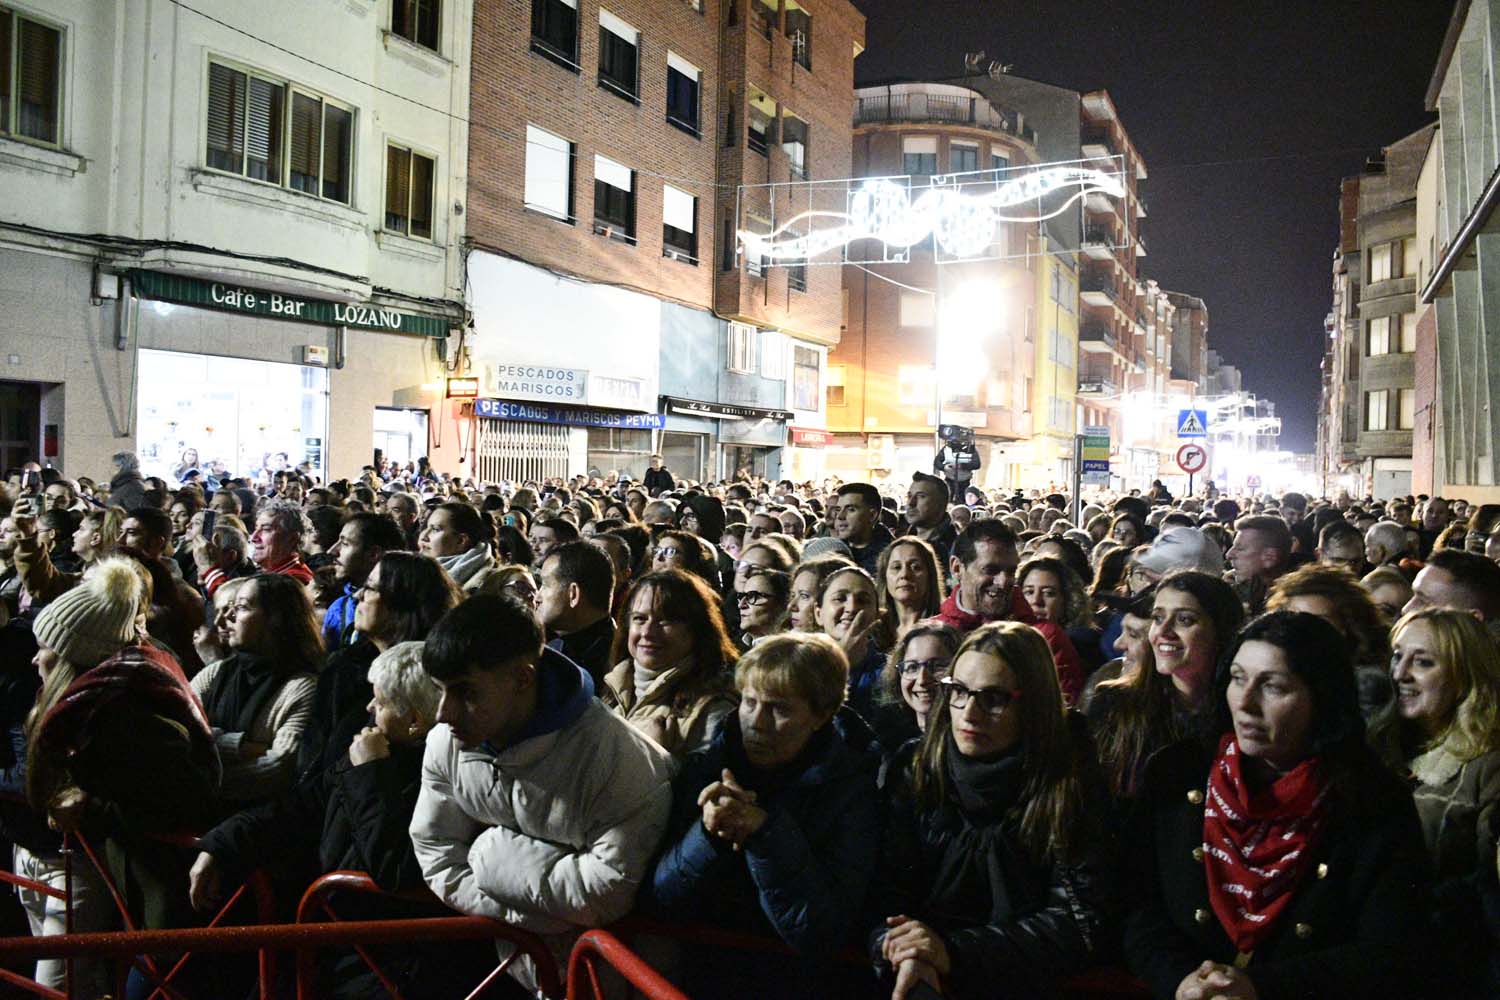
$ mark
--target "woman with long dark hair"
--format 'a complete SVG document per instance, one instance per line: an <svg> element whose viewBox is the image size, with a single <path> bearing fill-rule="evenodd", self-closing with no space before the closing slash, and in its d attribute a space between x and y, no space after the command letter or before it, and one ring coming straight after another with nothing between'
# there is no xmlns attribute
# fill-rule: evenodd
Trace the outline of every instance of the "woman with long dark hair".
<svg viewBox="0 0 1500 1000"><path fill-rule="evenodd" d="M1149 636L1153 667L1097 684L1087 710L1101 762L1114 796L1129 799L1137 788L1146 761L1154 752L1195 732L1212 709L1211 692L1215 666L1243 621L1243 608L1232 587L1219 578L1196 571L1179 571L1164 578L1155 590Z"/></svg>
<svg viewBox="0 0 1500 1000"><path fill-rule="evenodd" d="M1139 798L1139 826L1127 851L1140 875L1124 936L1125 958L1158 999L1291 997L1352 998L1423 995L1413 980L1428 918L1427 869L1420 826L1410 794L1367 748L1347 642L1328 621L1301 612L1272 612L1248 624L1223 659L1211 694L1215 736L1182 741L1151 758ZM1422 975L1436 985L1449 977L1430 963Z"/></svg>
<svg viewBox="0 0 1500 1000"><path fill-rule="evenodd" d="M874 911L884 918L869 936L870 956L894 981L893 997L902 998L920 981L950 998L993 997L1000 983L1015 996L1050 996L1058 978L1088 963L1098 948L1108 906L1109 846L1101 824L1105 794L1082 718L1065 708L1050 649L1038 632L1019 622L1002 622L979 627L961 644L920 744L910 744L886 766L888 817L880 872L875 881Z"/></svg>
<svg viewBox="0 0 1500 1000"><path fill-rule="evenodd" d="M879 558L876 579L878 602L885 611L878 640L882 648L890 648L898 632L923 620L937 615L946 596L945 579L935 551L927 541L911 536L903 536L895 540L883 550Z"/></svg>

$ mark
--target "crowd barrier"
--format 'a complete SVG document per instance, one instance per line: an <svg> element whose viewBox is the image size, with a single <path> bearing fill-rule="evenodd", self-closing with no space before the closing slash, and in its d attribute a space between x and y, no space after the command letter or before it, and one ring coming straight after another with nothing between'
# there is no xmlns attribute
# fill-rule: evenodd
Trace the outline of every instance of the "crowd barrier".
<svg viewBox="0 0 1500 1000"><path fill-rule="evenodd" d="M595 929L586 932L577 940L569 958L567 977L567 1000L605 1000L605 993L598 980L596 961L601 959L622 976L630 986L648 1000L690 1000L687 996L606 930ZM582 992L587 985L589 993Z"/></svg>

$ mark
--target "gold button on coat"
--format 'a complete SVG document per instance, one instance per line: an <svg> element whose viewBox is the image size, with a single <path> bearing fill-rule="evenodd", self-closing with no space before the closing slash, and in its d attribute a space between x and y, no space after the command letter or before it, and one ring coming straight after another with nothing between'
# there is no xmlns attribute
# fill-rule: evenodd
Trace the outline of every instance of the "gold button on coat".
<svg viewBox="0 0 1500 1000"><path fill-rule="evenodd" d="M1198 789L1193 789L1187 792L1186 798L1191 804L1198 805L1203 803L1204 799L1204 793Z"/></svg>
<svg viewBox="0 0 1500 1000"><path fill-rule="evenodd" d="M1192 856L1194 861L1201 863L1204 859L1205 853L1202 847L1196 847L1192 849Z"/></svg>
<svg viewBox="0 0 1500 1000"><path fill-rule="evenodd" d="M1294 928L1294 933L1299 939L1306 940L1310 938L1313 934L1313 928L1310 924L1304 923L1297 923Z"/></svg>
<svg viewBox="0 0 1500 1000"><path fill-rule="evenodd" d="M1210 919L1210 912L1206 909L1195 909L1194 916L1194 920L1199 924L1207 924Z"/></svg>
<svg viewBox="0 0 1500 1000"><path fill-rule="evenodd" d="M1329 866L1325 863L1321 863L1317 866L1316 873L1316 877L1319 879L1325 879L1329 873Z"/></svg>

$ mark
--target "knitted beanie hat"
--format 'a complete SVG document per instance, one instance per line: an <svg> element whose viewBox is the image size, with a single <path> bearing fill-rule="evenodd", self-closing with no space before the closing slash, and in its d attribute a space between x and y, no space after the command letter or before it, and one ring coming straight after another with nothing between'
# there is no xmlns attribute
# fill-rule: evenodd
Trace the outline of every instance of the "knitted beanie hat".
<svg viewBox="0 0 1500 1000"><path fill-rule="evenodd" d="M92 668L139 639L136 623L144 594L140 576L127 558L110 558L100 562L85 580L48 604L34 621L33 632L39 644L53 651L80 671Z"/></svg>
<svg viewBox="0 0 1500 1000"><path fill-rule="evenodd" d="M837 555L852 559L853 555L848 545L840 539L829 537L819 537L808 540L805 544L802 553L804 559L810 559L822 556Z"/></svg>

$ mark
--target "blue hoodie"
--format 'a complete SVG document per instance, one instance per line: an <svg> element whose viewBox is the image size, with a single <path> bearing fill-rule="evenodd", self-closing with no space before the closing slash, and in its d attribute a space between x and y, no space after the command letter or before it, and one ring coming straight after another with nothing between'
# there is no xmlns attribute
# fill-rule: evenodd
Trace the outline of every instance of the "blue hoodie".
<svg viewBox="0 0 1500 1000"><path fill-rule="evenodd" d="M488 741L480 745L481 751L497 757L506 750L527 740L563 729L576 721L594 700L594 684L587 671L563 654L551 648L544 648L536 664L538 695L536 710L530 722L516 737L504 746L496 746Z"/></svg>

